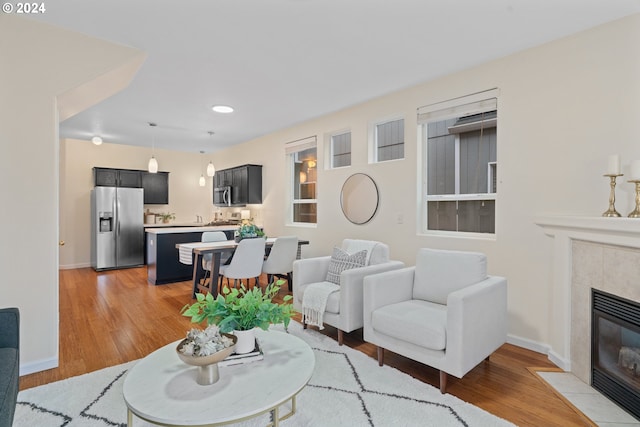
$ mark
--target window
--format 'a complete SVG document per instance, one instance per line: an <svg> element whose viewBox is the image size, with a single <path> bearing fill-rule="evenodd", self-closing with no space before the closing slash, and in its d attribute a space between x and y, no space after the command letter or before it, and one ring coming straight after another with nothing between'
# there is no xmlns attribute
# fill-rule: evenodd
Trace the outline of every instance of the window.
<svg viewBox="0 0 640 427"><path fill-rule="evenodd" d="M374 146L375 150L375 161L379 162L404 158L404 119L395 120L376 124L375 127Z"/></svg>
<svg viewBox="0 0 640 427"><path fill-rule="evenodd" d="M495 205L497 189L497 102L495 98L486 99L473 102L468 98L448 102L449 106L436 105L419 109L418 114L418 122L421 127L423 150L425 157L423 168L425 177L424 194L424 211L426 215L425 230L433 230L495 234ZM482 93L475 96L477 98L488 94Z"/></svg>
<svg viewBox="0 0 640 427"><path fill-rule="evenodd" d="M291 186L290 199L291 201L290 222L304 224L317 224L317 205L316 194L317 172L317 160L316 137L314 136L286 144L285 149L290 167L291 175Z"/></svg>
<svg viewBox="0 0 640 427"><path fill-rule="evenodd" d="M343 133L337 134L331 136L331 167L336 168L350 166L351 164L351 132L347 132Z"/></svg>

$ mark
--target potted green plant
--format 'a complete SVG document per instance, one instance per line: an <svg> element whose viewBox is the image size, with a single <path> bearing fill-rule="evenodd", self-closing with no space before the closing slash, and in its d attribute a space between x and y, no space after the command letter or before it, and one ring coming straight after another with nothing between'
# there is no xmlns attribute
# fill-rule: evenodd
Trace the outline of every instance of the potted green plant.
<svg viewBox="0 0 640 427"><path fill-rule="evenodd" d="M176 214L167 212L168 213L161 213L157 215L162 219L163 224L164 223L168 223L170 220L175 219L175 215Z"/></svg>
<svg viewBox="0 0 640 427"><path fill-rule="evenodd" d="M237 230L235 231L234 236L236 242L238 242L245 238L251 238L262 237L266 234L250 220L245 219Z"/></svg>
<svg viewBox="0 0 640 427"><path fill-rule="evenodd" d="M264 291L259 287L248 289L242 284L240 288L232 288L224 287L221 293L215 298L210 294L196 294L196 303L185 305L181 311L182 315L190 317L193 323L199 323L205 321L209 324L216 324L223 333L233 332L239 338L236 347L236 353L250 352L254 349L255 343L253 332L254 328L268 329L271 324L283 323L286 330L294 312L292 304L286 303L292 299L291 295L284 296L282 305L272 301L284 282L280 280L268 285ZM245 335L244 331L250 332Z"/></svg>

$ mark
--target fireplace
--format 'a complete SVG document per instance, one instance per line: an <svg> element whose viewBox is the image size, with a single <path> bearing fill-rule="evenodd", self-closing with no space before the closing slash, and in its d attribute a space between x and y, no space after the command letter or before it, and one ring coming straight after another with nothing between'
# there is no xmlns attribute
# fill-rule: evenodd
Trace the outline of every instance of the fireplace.
<svg viewBox="0 0 640 427"><path fill-rule="evenodd" d="M636 302L605 292L592 288L592 355L591 359L592 375L591 383L593 387L615 402L640 421L640 304Z"/></svg>

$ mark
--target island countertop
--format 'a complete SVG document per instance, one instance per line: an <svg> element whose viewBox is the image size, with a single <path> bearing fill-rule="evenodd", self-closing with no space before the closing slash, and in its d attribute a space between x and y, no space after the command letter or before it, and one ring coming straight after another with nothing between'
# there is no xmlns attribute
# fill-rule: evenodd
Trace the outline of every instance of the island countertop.
<svg viewBox="0 0 640 427"><path fill-rule="evenodd" d="M161 227L145 228L145 232L151 234L164 234L187 233L199 232L214 231L225 231L234 230L238 229L239 225L220 225L218 226L199 226L177 227L176 226L170 227Z"/></svg>

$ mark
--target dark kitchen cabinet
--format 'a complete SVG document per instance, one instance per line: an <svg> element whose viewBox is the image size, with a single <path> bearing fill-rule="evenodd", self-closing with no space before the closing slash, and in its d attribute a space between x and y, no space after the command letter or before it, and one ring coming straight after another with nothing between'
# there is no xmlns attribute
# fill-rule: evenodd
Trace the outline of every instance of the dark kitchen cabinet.
<svg viewBox="0 0 640 427"><path fill-rule="evenodd" d="M236 205L257 204L262 203L262 165L244 165L239 167L233 168L232 173L232 204Z"/></svg>
<svg viewBox="0 0 640 427"><path fill-rule="evenodd" d="M232 186L232 175L233 169L227 169L225 170L221 170L216 172L215 179L215 183L214 187L219 188L228 186Z"/></svg>
<svg viewBox="0 0 640 427"><path fill-rule="evenodd" d="M232 206L239 206L249 204L258 204L262 203L262 165L244 165L233 168L222 170L216 173L216 183L215 187L219 188L228 186L231 187ZM219 206L226 206L223 203Z"/></svg>
<svg viewBox="0 0 640 427"><path fill-rule="evenodd" d="M127 187L130 188L142 188L142 184L141 171L120 169L94 167L94 178L95 186Z"/></svg>
<svg viewBox="0 0 640 427"><path fill-rule="evenodd" d="M142 172L142 186L144 190L144 204L169 204L169 172L158 172L156 173Z"/></svg>
<svg viewBox="0 0 640 427"><path fill-rule="evenodd" d="M125 187L134 188L144 188L144 204L169 204L168 190L169 184L168 180L169 176L169 172L150 173L142 170L135 170L94 167L94 178L95 186Z"/></svg>

